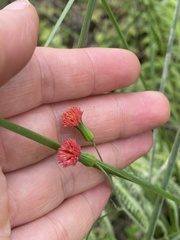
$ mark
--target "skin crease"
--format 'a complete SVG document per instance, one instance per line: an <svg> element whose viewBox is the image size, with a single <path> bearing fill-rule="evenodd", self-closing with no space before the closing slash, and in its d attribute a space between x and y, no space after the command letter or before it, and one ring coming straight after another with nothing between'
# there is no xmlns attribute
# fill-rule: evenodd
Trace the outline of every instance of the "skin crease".
<svg viewBox="0 0 180 240"><path fill-rule="evenodd" d="M83 111L83 122L91 129L95 136L95 140L105 162L120 168L125 167L149 151L152 145L152 129L161 126L168 120L170 112L169 104L165 96L160 93L151 91L135 93L107 94L113 90L131 85L138 79L140 68L139 62L135 55L129 51L121 49L103 49L97 48L75 49L56 49L36 47L38 35L38 17L34 8L28 1L21 0L13 2L13 9L17 4L22 8L17 10L7 9L0 11L0 86L0 116L28 128L54 140L61 142L73 136L82 147L82 151L90 152L96 155L94 149L84 141L78 131L73 128L63 128L60 122L62 114L69 106L79 106ZM111 194L111 189L104 176L97 170L86 167L79 163L74 167L64 168L57 164L57 157L55 151L0 127L0 240L54 240L60 239L71 240L80 240L85 236L104 208Z"/></svg>

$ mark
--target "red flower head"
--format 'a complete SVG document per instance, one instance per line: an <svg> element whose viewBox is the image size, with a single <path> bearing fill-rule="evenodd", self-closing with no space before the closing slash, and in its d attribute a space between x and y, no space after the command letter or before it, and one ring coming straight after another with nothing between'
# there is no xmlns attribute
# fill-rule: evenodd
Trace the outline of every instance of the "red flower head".
<svg viewBox="0 0 180 240"><path fill-rule="evenodd" d="M82 119L82 117L83 111L79 110L81 109L77 107L73 107L69 108L64 114L63 112L62 119L62 124L64 127L71 126L76 127L81 123Z"/></svg>
<svg viewBox="0 0 180 240"><path fill-rule="evenodd" d="M64 168L65 167L72 165L75 165L78 160L80 156L80 152L81 148L77 143L75 139L69 139L65 141L58 150L57 157L58 155L58 163L62 164Z"/></svg>
<svg viewBox="0 0 180 240"><path fill-rule="evenodd" d="M82 117L83 111L79 110L81 109L77 107L70 107L64 114L63 112L62 119L62 125L65 127L69 126L76 127L81 133L86 141L91 142L93 141L94 137L93 133L86 127L82 121Z"/></svg>

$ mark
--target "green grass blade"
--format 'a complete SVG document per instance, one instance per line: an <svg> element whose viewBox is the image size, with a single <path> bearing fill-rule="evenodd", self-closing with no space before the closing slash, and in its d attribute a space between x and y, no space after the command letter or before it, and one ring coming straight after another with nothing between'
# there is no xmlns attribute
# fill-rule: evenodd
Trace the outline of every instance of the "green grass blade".
<svg viewBox="0 0 180 240"><path fill-rule="evenodd" d="M115 16L114 15L106 0L101 0L102 4L110 19L116 31L117 32L119 37L123 44L123 46L124 48L129 50L130 49L126 40L120 28ZM139 79L140 79L145 90L148 90L147 85L141 72Z"/></svg>
<svg viewBox="0 0 180 240"><path fill-rule="evenodd" d="M170 154L167 167L162 184L162 189L166 190L169 181L171 177L174 167L175 163L178 153L180 146L180 126L179 129L176 135L176 137ZM146 240L151 240L153 236L158 218L162 207L163 202L163 198L159 196L158 196L156 200L156 201L150 221L147 233L145 239Z"/></svg>
<svg viewBox="0 0 180 240"><path fill-rule="evenodd" d="M163 70L162 74L160 87L159 91L162 92L164 92L168 74L170 61L171 61L172 50L175 37L175 33L178 20L179 13L180 9L180 0L178 0L176 6L172 23L172 26L170 32L167 48Z"/></svg>
<svg viewBox="0 0 180 240"><path fill-rule="evenodd" d="M106 0L101 0L102 4L108 15L114 27L118 34L118 35L122 42L124 46L124 48L129 49L128 43L126 41L121 30L117 21L113 13Z"/></svg>
<svg viewBox="0 0 180 240"><path fill-rule="evenodd" d="M167 79L169 69L169 65L171 60L172 50L173 45L175 36L175 32L178 20L178 17L180 9L180 0L178 0L176 6L174 13L173 21L172 22L172 26L170 32L167 48L163 69L160 86L159 91L164 93ZM155 129L153 133L154 140L154 144L153 145L151 158L150 165L150 175L149 177L151 181L152 169L154 164L153 163L154 161L155 151L158 139L158 129Z"/></svg>
<svg viewBox="0 0 180 240"><path fill-rule="evenodd" d="M152 85L151 89L155 89L155 84L156 86L155 79L155 57L154 40L153 24L152 13L150 12L153 12L152 2L151 4L150 2L148 6L147 4L147 14L148 18L149 32L149 37L150 41L149 45L150 55L150 77L152 81Z"/></svg>
<svg viewBox="0 0 180 240"><path fill-rule="evenodd" d="M63 11L60 16L54 27L47 40L44 46L47 47L48 47L56 33L63 21L71 7L74 2L74 0L69 0Z"/></svg>
<svg viewBox="0 0 180 240"><path fill-rule="evenodd" d="M77 47L80 48L84 47L85 45L86 40L89 29L90 24L92 17L96 1L97 0L89 0L88 3L86 10L85 16L83 22L83 23L80 34L78 42Z"/></svg>

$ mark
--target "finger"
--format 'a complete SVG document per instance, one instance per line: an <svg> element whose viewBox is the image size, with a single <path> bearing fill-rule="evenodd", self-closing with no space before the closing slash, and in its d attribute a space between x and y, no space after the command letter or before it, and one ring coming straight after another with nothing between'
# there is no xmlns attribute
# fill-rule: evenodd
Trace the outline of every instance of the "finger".
<svg viewBox="0 0 180 240"><path fill-rule="evenodd" d="M65 102L41 107L18 116L11 119L11 121L28 128L45 136L60 142L60 143L70 137L75 137L81 145L85 144L79 132L73 128L64 128L61 124L61 117L63 112L70 106L79 106L84 111L83 120L86 125L91 129L95 136L95 142L100 143L109 141L120 138L123 138L142 133L157 127L165 123L169 117L169 104L166 98L161 94L157 92L143 92L141 93L117 94L104 95L100 97L88 98L82 101L78 100L70 102ZM4 129L1 129L0 149L2 154L0 160L2 167L5 172L14 170L28 165L38 161L48 156L54 152L48 148L14 133ZM12 148L16 142L16 146L12 149Z"/></svg>
<svg viewBox="0 0 180 240"><path fill-rule="evenodd" d="M36 239L41 240L52 240L61 239L66 240L70 239L77 240L82 239L88 232L102 211L106 204L108 200L110 194L110 190L109 186L105 183L102 184L79 195L77 195L65 201L58 207L53 211L49 213L45 216L30 223L14 229L12 232L11 240L34 240L34 232L36 235Z"/></svg>
<svg viewBox="0 0 180 240"><path fill-rule="evenodd" d="M10 231L11 233L10 225L8 207L8 202L7 185L6 180L4 175L1 170L1 166L0 169L0 239L2 240L6 240L10 238Z"/></svg>
<svg viewBox="0 0 180 240"><path fill-rule="evenodd" d="M51 103L66 100L80 98L87 96L94 95L130 85L137 80L139 74L140 68L139 62L134 54L126 50L114 49L84 49L62 50L43 48L37 48L35 54L27 66L7 84L2 88L0 90L0 112L2 117L7 117L15 115L36 107L44 103Z"/></svg>
<svg viewBox="0 0 180 240"><path fill-rule="evenodd" d="M42 216L54 209L66 199L96 186L105 180L105 176L96 169L89 168L84 166L80 163L73 167L64 168L57 164L57 157L55 155L44 161L42 161L29 167L13 172L6 175L8 184L9 198L9 206L12 226L17 226L29 222ZM126 166L136 159L145 154L150 148L152 144L152 136L151 132L147 132L147 133L126 139L113 141L114 142L99 145L98 148L105 162L114 166L122 168ZM92 147L88 146L83 148L82 151L90 152L96 154Z"/></svg>
<svg viewBox="0 0 180 240"><path fill-rule="evenodd" d="M12 3L5 8L0 12L0 33L1 39L0 50L1 54L0 67L0 85L4 84L7 81L24 67L27 63L31 57L34 50L37 42L38 30L38 18L36 12L34 8L28 1L24 0L19 0L21 1L16 1Z"/></svg>

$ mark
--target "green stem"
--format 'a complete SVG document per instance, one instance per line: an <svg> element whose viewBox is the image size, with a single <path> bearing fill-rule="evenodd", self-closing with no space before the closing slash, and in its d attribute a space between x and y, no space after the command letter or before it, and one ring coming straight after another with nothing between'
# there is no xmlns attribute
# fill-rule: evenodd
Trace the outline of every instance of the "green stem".
<svg viewBox="0 0 180 240"><path fill-rule="evenodd" d="M180 199L166 191L156 186L151 184L143 179L141 179L137 177L130 174L124 170L121 170L114 167L103 162L96 160L95 157L90 159L86 153L82 153L80 158L79 161L86 166L91 167L93 167L99 169L100 167L103 168L106 173L109 174L119 177L120 177L131 182L135 183L139 185L143 188L149 191L149 190L159 195L174 201L178 204L180 204Z"/></svg>
<svg viewBox="0 0 180 240"><path fill-rule="evenodd" d="M100 160L103 162L103 160L99 151L93 139L92 142L92 143L98 155Z"/></svg>
<svg viewBox="0 0 180 240"><path fill-rule="evenodd" d="M169 69L169 65L171 60L172 50L173 45L175 36L175 32L178 20L179 11L180 7L180 0L178 0L176 6L174 13L174 15L170 32L167 48L166 53L165 60L162 73L160 86L159 91L164 93L167 80L168 73ZM152 150L152 154L150 166L151 166L150 174L151 175L152 171L153 164L154 160L154 156L157 143L158 137L158 129L155 129L153 133L154 137L154 142ZM152 177L150 175L150 178Z"/></svg>
<svg viewBox="0 0 180 240"><path fill-rule="evenodd" d="M149 182L151 182L152 176L153 174L154 162L156 150L156 144L155 144L154 144L152 149L151 151L150 158L150 162L149 177ZM158 142L157 141L158 133L158 129L154 129L153 134L153 139L154 143Z"/></svg>
<svg viewBox="0 0 180 240"><path fill-rule="evenodd" d="M162 189L166 190L169 181L172 175L172 174L176 160L180 146L180 126L179 129L176 135L176 136L169 158L167 167L162 184ZM147 233L145 237L145 240L151 240L153 236L158 218L159 217L163 202L164 199L162 197L158 196L156 200L156 201L151 218L150 217L150 222Z"/></svg>
<svg viewBox="0 0 180 240"><path fill-rule="evenodd" d="M78 42L77 47L80 48L84 47L85 45L86 38L88 33L90 24L92 17L96 1L97 0L89 0L88 3L86 10L85 16L83 22L83 23L80 34Z"/></svg>
<svg viewBox="0 0 180 240"><path fill-rule="evenodd" d="M80 162L89 167L93 167L97 169L102 169L108 174L123 178L139 185L145 189L150 190L155 193L159 195L174 201L178 204L180 204L180 199L158 187L151 184L142 179L136 177L130 174L123 170L120 170L101 161L99 161L92 155L88 153L85 153L81 152L81 156L79 159ZM2 118L0 118L0 127L2 127L12 131L21 135L51 148L57 151L60 146L59 142L54 141L48 138L34 132L26 128L20 126L16 124ZM180 141L180 135L179 133L178 141ZM174 157L174 155L171 156Z"/></svg>
<svg viewBox="0 0 180 240"><path fill-rule="evenodd" d="M106 0L101 0L102 3L112 23L120 38L124 46L124 48L129 49L129 47L126 41L120 28L119 29L119 25L113 13Z"/></svg>
<svg viewBox="0 0 180 240"><path fill-rule="evenodd" d="M64 19L71 7L74 2L74 0L69 0L63 11L60 16L54 27L47 40L44 46L47 47L48 47L55 35L60 26Z"/></svg>
<svg viewBox="0 0 180 240"><path fill-rule="evenodd" d="M160 87L159 91L162 92L164 92L167 79L169 69L169 65L171 60L172 51L175 35L176 28L178 20L178 18L180 7L180 0L178 0L176 6L172 23L172 26L170 32L167 48L163 70L162 74Z"/></svg>
<svg viewBox="0 0 180 240"><path fill-rule="evenodd" d="M0 118L0 127L2 127L12 131L25 137L35 141L46 146L55 150L59 150L57 149L61 146L60 145L59 143L41 135L26 128L20 126L16 124L2 118Z"/></svg>
<svg viewBox="0 0 180 240"><path fill-rule="evenodd" d="M99 165L98 164L98 169L102 171L106 177L111 186L114 193L116 196L116 192L111 176Z"/></svg>
<svg viewBox="0 0 180 240"><path fill-rule="evenodd" d="M106 0L101 0L102 4L108 15L118 35L124 46L122 46L126 49L130 49L126 40L120 28L115 16L114 15ZM139 79L141 80L141 81L145 90L148 90L147 85L143 76L141 72Z"/></svg>
<svg viewBox="0 0 180 240"><path fill-rule="evenodd" d="M149 37L150 41L149 45L150 57L150 77L152 80L152 85L153 85L152 89L155 89L155 53L154 44L153 27L153 21L152 14L154 10L153 7L153 5L151 1L149 1L149 4L147 6L148 24L149 24Z"/></svg>

